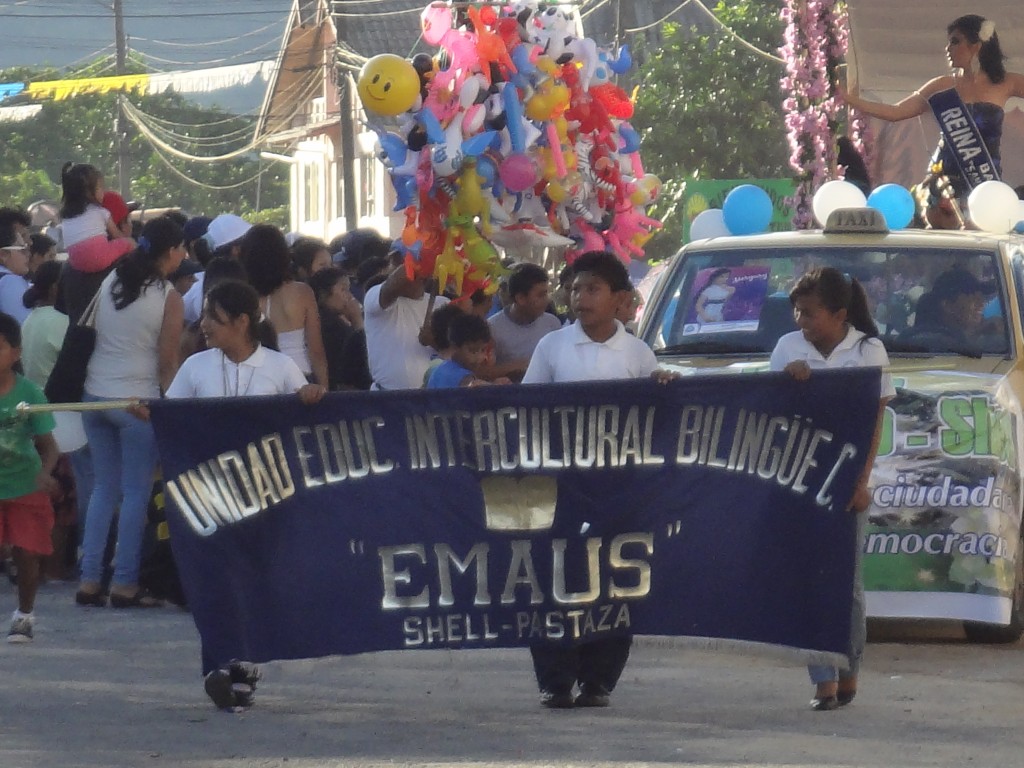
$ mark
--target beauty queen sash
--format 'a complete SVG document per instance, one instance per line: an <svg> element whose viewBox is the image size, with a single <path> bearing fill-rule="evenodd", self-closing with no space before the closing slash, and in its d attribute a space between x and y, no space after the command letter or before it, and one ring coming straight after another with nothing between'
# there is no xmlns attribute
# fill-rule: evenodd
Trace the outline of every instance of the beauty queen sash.
<svg viewBox="0 0 1024 768"><path fill-rule="evenodd" d="M944 174L961 176L971 190L984 181L1000 180L999 173L971 113L965 106L955 89L950 89L933 94L928 100L938 122L945 145L950 151L946 154L955 160L957 168L943 168Z"/></svg>

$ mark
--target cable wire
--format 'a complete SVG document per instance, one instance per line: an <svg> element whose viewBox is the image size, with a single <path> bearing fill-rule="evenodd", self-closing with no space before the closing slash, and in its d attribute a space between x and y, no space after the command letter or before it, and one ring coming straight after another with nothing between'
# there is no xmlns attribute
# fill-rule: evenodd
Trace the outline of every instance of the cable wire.
<svg viewBox="0 0 1024 768"><path fill-rule="evenodd" d="M734 40L761 57L780 63L785 65L785 59L764 51L746 40L718 18L701 0L684 0L678 6L656 22L638 27L624 29L624 33L634 33L641 32L659 25L663 23L692 2L696 2L701 11L721 29L730 35Z"/></svg>
<svg viewBox="0 0 1024 768"><path fill-rule="evenodd" d="M221 40L187 43L176 42L168 40L133 36L132 40L142 41L172 47L192 48L213 46L236 42L245 38L253 36L265 31L273 27L279 26L280 21L275 21L251 31L234 37Z"/></svg>

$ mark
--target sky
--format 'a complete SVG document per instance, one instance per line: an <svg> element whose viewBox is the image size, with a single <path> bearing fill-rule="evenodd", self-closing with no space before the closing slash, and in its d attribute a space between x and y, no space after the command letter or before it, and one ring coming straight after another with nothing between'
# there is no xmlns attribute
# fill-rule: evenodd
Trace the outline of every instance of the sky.
<svg viewBox="0 0 1024 768"><path fill-rule="evenodd" d="M152 72L200 69L276 58L292 0L122 0L129 51L139 54ZM0 45L0 70L14 66L42 66L75 67L115 52L114 20L111 0L0 0L0 17L4 30L3 41ZM262 95L262 86L250 93L225 94L223 101L238 109L255 99L257 104Z"/></svg>

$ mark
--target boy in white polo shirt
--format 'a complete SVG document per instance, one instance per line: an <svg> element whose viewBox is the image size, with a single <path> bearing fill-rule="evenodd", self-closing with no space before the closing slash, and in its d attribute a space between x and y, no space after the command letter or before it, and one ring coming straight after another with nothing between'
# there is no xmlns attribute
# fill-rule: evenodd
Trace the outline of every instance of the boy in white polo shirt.
<svg viewBox="0 0 1024 768"><path fill-rule="evenodd" d="M657 370L656 357L646 344L627 332L616 316L622 304L633 299L627 268L614 254L595 251L583 254L573 263L574 275L571 291L571 302L576 321L570 325L545 335L537 344L522 383L554 383L647 377L652 375L661 380L673 378L669 373ZM629 654L631 636L599 639L570 647L541 642L531 646L534 669L541 694L541 704L547 708L608 707L610 694L624 669ZM572 690L578 682L580 691L574 698Z"/></svg>

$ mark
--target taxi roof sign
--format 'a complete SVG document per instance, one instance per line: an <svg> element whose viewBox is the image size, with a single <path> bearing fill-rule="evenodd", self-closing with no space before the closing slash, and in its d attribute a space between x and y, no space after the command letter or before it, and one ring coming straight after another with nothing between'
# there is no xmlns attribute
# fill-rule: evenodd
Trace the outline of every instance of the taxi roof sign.
<svg viewBox="0 0 1024 768"><path fill-rule="evenodd" d="M861 208L843 208L837 209L830 214L823 231L827 234L887 234L889 230L883 213L873 208L865 207Z"/></svg>

